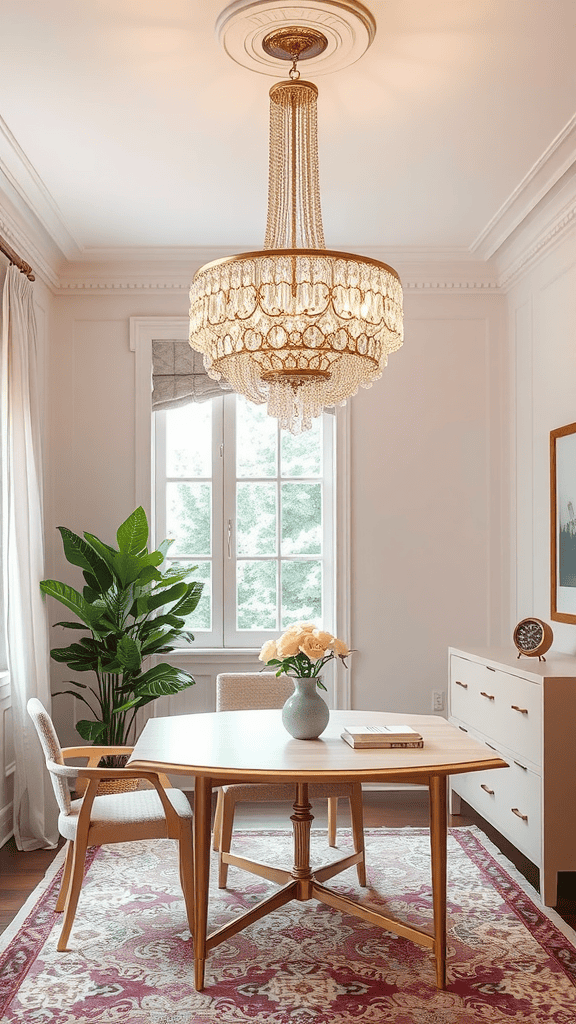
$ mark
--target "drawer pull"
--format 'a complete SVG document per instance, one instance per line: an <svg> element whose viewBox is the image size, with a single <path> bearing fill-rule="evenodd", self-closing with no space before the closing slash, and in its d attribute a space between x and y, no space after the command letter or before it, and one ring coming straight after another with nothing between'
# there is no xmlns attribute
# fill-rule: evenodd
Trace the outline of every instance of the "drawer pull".
<svg viewBox="0 0 576 1024"><path fill-rule="evenodd" d="M485 740L485 745L491 749L495 751L497 751L497 748L492 745L486 741Z"/></svg>
<svg viewBox="0 0 576 1024"><path fill-rule="evenodd" d="M495 696L489 694L484 691L480 691L480 695L486 698L491 701L495 700Z"/></svg>
<svg viewBox="0 0 576 1024"><path fill-rule="evenodd" d="M480 788L485 791L488 795L494 795L494 790L489 788L486 784L481 784Z"/></svg>
<svg viewBox="0 0 576 1024"><path fill-rule="evenodd" d="M468 729L460 725L459 724L459 729L464 732L467 733L468 733Z"/></svg>
<svg viewBox="0 0 576 1024"><path fill-rule="evenodd" d="M519 707L515 705L511 705L511 709L516 711L524 715L528 715L528 709Z"/></svg>
<svg viewBox="0 0 576 1024"><path fill-rule="evenodd" d="M511 808L512 813L514 814L522 820L527 822L528 820L528 815L524 814L521 813L518 808Z"/></svg>
<svg viewBox="0 0 576 1024"><path fill-rule="evenodd" d="M522 770L526 771L528 770L527 767L516 761L514 761L514 764L521 768Z"/></svg>
<svg viewBox="0 0 576 1024"><path fill-rule="evenodd" d="M456 679L455 684L456 685L462 687L462 688L466 689L468 688L468 684L460 681Z"/></svg>

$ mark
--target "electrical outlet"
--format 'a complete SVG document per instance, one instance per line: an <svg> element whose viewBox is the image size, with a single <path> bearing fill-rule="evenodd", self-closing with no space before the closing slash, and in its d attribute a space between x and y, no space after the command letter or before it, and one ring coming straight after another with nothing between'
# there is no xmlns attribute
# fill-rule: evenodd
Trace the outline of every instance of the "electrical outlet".
<svg viewBox="0 0 576 1024"><path fill-rule="evenodd" d="M445 691L432 691L432 710L436 712L444 710L445 706Z"/></svg>

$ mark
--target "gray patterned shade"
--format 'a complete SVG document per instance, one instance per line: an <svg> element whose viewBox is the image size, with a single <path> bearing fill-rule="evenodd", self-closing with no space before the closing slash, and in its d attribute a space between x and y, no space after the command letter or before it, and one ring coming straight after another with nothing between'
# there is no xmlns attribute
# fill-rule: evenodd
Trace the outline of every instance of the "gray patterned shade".
<svg viewBox="0 0 576 1024"><path fill-rule="evenodd" d="M167 409L185 405L192 402L203 402L232 391L231 387L228 383L215 381L210 378L205 370L202 355L191 348L187 341L152 341L152 343L153 379L152 406L153 410Z"/></svg>

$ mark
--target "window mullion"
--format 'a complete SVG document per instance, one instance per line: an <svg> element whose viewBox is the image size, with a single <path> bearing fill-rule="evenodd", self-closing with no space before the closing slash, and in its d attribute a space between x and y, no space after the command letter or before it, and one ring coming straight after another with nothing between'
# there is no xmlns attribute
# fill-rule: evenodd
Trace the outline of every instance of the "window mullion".
<svg viewBox="0 0 576 1024"><path fill-rule="evenodd" d="M152 460L153 472L153 484L155 497L152 527L152 534L155 548L167 536L166 523L166 412L159 411L154 414L154 429L155 459Z"/></svg>
<svg viewBox="0 0 576 1024"><path fill-rule="evenodd" d="M223 403L222 399L213 399L212 432L212 507L211 540L212 566L211 570L212 584L212 623L214 642L220 646L224 646L224 626L223 615L224 599L222 522L224 513L224 483L223 458L221 453L224 442L224 422Z"/></svg>
<svg viewBox="0 0 576 1024"><path fill-rule="evenodd" d="M224 397L223 428L223 457L222 461L223 481L222 555L223 575L223 606L222 610L224 637L224 646L236 646L236 552L237 548L236 537L237 522L236 507L236 424L235 409L236 395ZM230 523L230 554L228 550L228 535Z"/></svg>

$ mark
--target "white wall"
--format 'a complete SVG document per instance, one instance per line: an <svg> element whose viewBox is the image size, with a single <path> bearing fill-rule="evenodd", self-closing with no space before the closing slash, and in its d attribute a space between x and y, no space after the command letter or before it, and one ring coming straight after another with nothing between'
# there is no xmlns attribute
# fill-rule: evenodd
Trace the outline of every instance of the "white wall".
<svg viewBox="0 0 576 1024"><path fill-rule="evenodd" d="M430 714L432 691L446 688L447 648L451 645L479 645L500 641L502 593L502 553L507 541L502 532L503 512L501 484L506 458L502 427L502 404L506 393L505 361L502 357L505 307L502 295L433 295L406 293L405 345L391 357L381 381L352 400L352 480L353 646L359 650L354 656L353 706Z"/></svg>
<svg viewBox="0 0 576 1024"><path fill-rule="evenodd" d="M352 684L354 706L429 713L431 690L446 688L447 648L450 644L483 643L500 639L502 539L502 393L505 365L500 356L504 331L504 299L496 294L434 294L408 292L406 299L406 342L392 357L381 381L351 400L352 532L352 645L359 652L353 655ZM188 304L186 293L135 295L106 292L94 295L63 295L56 297L50 370L49 499L47 514L47 574L72 582L71 569L63 559L57 525L65 525L80 533L87 529L111 542L116 526L134 509L134 355L129 348L129 316L186 316ZM210 684L210 669L204 663L197 668L199 685L190 690L186 710L204 710ZM74 741L64 710L65 697L55 699L55 717L64 741ZM59 667L53 664L54 680L59 679ZM66 641L54 635L54 645Z"/></svg>
<svg viewBox="0 0 576 1024"><path fill-rule="evenodd" d="M512 573L510 628L520 619L531 614L551 623L554 633L554 649L565 653L576 654L576 626L550 620L550 555L549 434L551 430L576 421L576 227L563 235L563 241L516 286L509 296L510 364L515 386L511 404L511 431L514 454L511 483L512 540L510 554Z"/></svg>

